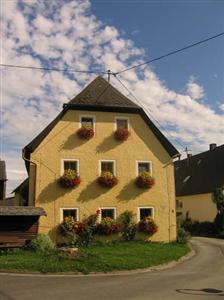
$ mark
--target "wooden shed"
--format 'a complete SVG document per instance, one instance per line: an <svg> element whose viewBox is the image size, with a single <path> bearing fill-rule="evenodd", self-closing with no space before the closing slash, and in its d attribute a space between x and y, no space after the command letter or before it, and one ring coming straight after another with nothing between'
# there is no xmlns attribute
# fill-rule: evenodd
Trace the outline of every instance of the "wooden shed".
<svg viewBox="0 0 224 300"><path fill-rule="evenodd" d="M5 207L0 207L0 248L17 247L21 247L25 245L34 238L35 238L38 232L38 225L40 216L47 216L43 208L35 207L7 206Z"/></svg>

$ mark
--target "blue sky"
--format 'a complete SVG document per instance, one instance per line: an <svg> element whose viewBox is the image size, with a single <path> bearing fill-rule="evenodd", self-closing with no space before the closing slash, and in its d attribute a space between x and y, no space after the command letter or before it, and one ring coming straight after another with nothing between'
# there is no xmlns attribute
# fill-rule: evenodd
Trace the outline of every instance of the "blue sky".
<svg viewBox="0 0 224 300"><path fill-rule="evenodd" d="M108 70L117 71L155 57L218 33L224 30L224 1L91 1L86 0L64 1L13 1L1 0L1 26L2 30L1 47L1 59L2 63L40 67L67 68L82 70ZM139 100L144 108L147 108L166 130L162 130L182 153L184 148L178 144L188 146L194 153L207 150L209 143L223 144L224 122L224 38L220 37L206 44L188 50L139 69L123 73L120 78ZM20 150L29 142L60 112L63 103L68 101L97 75L91 74L78 74L17 69L1 68L1 158L6 160L8 179L8 193L27 176ZM123 93L133 99L113 77L111 82Z"/></svg>
<svg viewBox="0 0 224 300"><path fill-rule="evenodd" d="M224 31L224 1L93 1L92 10L97 17L107 24L110 24L124 31L129 38L134 40L136 44L144 49L148 57L153 58L182 47L189 44ZM199 84L203 86L206 91L205 101L219 110L219 102L224 102L224 37L220 38L157 62L153 63L153 68L160 79L165 81L169 88L182 92L185 87L186 82L191 75L195 76Z"/></svg>

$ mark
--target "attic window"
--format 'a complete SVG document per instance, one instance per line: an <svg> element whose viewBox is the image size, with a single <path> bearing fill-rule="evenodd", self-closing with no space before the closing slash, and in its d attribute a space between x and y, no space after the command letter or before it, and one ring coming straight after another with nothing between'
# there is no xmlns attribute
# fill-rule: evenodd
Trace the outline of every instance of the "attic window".
<svg viewBox="0 0 224 300"><path fill-rule="evenodd" d="M149 161L137 161L137 171L136 169L137 173L136 171L137 175L136 173L137 176L144 172L150 172L148 173L152 174L152 163Z"/></svg>
<svg viewBox="0 0 224 300"><path fill-rule="evenodd" d="M128 129L129 127L129 125L128 118L122 117L116 117L115 120L116 130L121 128L122 129Z"/></svg>
<svg viewBox="0 0 224 300"><path fill-rule="evenodd" d="M89 127L95 130L95 117L93 116L80 116L80 127Z"/></svg>
<svg viewBox="0 0 224 300"><path fill-rule="evenodd" d="M183 183L187 183L187 182L190 178L192 176L187 176L183 181Z"/></svg>

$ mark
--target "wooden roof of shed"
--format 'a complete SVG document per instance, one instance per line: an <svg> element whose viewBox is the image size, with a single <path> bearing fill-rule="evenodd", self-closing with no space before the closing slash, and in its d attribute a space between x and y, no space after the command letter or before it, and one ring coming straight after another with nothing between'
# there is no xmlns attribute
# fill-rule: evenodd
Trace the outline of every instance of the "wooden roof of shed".
<svg viewBox="0 0 224 300"><path fill-rule="evenodd" d="M2 206L4 207L0 207L0 216L44 216L42 215L46 216L46 213L43 208L39 207L19 206Z"/></svg>

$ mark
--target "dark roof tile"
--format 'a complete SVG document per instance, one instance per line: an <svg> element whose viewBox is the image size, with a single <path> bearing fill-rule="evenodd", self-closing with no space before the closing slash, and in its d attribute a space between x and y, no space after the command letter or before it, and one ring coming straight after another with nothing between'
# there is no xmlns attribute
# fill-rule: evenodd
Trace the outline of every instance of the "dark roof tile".
<svg viewBox="0 0 224 300"><path fill-rule="evenodd" d="M224 144L212 150L210 150L176 162L174 163L175 167L175 173L176 195L179 196L190 195L208 193L213 192L218 187L222 186L224 183Z"/></svg>

